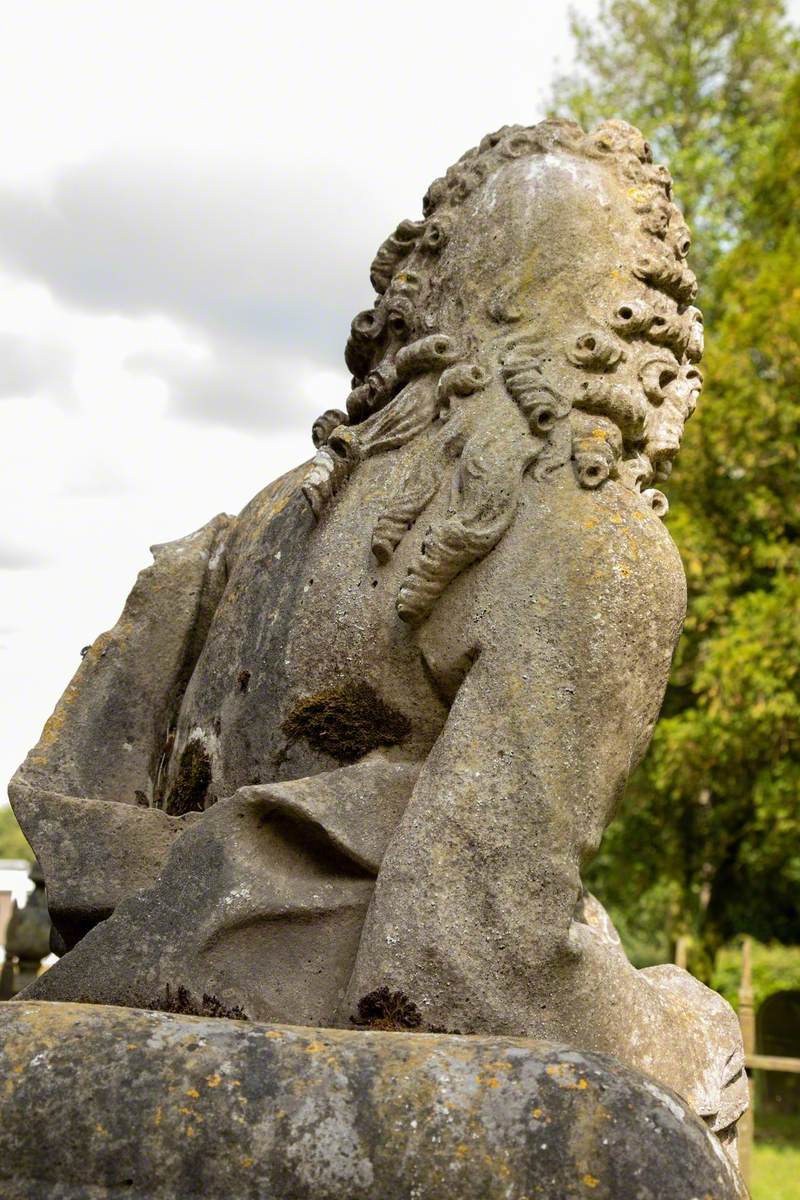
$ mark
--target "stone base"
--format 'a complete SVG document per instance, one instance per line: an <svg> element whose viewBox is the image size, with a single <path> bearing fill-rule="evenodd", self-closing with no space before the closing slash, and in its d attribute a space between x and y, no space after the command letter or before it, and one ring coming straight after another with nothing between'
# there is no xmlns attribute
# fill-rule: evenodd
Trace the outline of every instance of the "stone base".
<svg viewBox="0 0 800 1200"><path fill-rule="evenodd" d="M123 1008L23 1001L0 1004L0 1195L6 1200L94 1200L123 1196L131 1200L247 1200L501 1200L629 1200L742 1200L747 1193L717 1140L676 1095L602 1055L517 1039L275 1026Z"/></svg>

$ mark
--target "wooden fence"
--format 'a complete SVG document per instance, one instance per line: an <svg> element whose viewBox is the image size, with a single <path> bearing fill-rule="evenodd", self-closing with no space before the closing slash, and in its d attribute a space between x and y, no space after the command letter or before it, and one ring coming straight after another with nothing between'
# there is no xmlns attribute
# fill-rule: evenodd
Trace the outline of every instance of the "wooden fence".
<svg viewBox="0 0 800 1200"><path fill-rule="evenodd" d="M756 1053L756 1033L751 960L751 939L747 937L743 938L741 982L739 992L739 1019L743 1039L751 1105L739 1123L739 1151L741 1172L748 1187L751 1179L753 1142L755 1125L755 1092L752 1073L756 1070L769 1070L794 1073L800 1073L800 1058L761 1055Z"/></svg>

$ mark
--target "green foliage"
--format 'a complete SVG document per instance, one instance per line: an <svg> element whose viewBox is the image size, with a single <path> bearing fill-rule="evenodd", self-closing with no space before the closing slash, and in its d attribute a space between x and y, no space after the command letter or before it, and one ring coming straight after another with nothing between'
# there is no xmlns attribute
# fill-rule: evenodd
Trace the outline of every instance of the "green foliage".
<svg viewBox="0 0 800 1200"><path fill-rule="evenodd" d="M675 474L673 532L685 557L689 587L689 614L669 696L639 787L668 828L672 877L681 879L692 931L704 940L709 952L740 930L764 940L800 941L800 560L800 126L800 76L787 90L774 135L755 180L747 231L715 271L720 313L706 359L707 383L702 407Z"/></svg>
<svg viewBox="0 0 800 1200"><path fill-rule="evenodd" d="M0 805L0 859L21 859L33 862L34 855L15 819L11 808L6 805Z"/></svg>
<svg viewBox="0 0 800 1200"><path fill-rule="evenodd" d="M800 990L800 946L785 946L775 943L765 945L753 940L751 947L751 965L754 1006L756 1012L766 998L776 992L787 990ZM741 979L742 959L741 945L737 942L722 948L717 957L711 982L714 988L724 996L734 1008L738 1009L738 996Z"/></svg>
<svg viewBox="0 0 800 1200"><path fill-rule="evenodd" d="M773 135L778 107L797 49L786 26L784 0L752 0L745 6L726 0L601 0L596 16L584 19L572 12L571 27L577 50L578 71L556 81L553 112L572 116L589 128L601 118L619 117L641 127L651 139L658 157L667 162L680 185L680 201L695 238L694 266L701 278L734 236L753 189L753 179L764 143Z"/></svg>
<svg viewBox="0 0 800 1200"><path fill-rule="evenodd" d="M690 935L695 952L690 967L710 979L717 949L740 932L765 941L800 942L800 258L800 75L787 73L797 45L778 0L758 0L744 9L714 0L605 0L596 27L574 22L585 84L561 80L557 104L580 118L618 114L644 127L673 170L679 203L694 211L716 316L709 329L704 393L671 481L669 527L683 555L689 590L689 611L662 714L648 757L629 787L621 818L611 829L587 881L620 923L622 936L638 960L665 953L680 933Z"/></svg>
<svg viewBox="0 0 800 1200"><path fill-rule="evenodd" d="M800 1175L800 1117L795 1113L780 1113L761 1108L756 1101L755 1116L755 1136L750 1187L752 1200L797 1200Z"/></svg>

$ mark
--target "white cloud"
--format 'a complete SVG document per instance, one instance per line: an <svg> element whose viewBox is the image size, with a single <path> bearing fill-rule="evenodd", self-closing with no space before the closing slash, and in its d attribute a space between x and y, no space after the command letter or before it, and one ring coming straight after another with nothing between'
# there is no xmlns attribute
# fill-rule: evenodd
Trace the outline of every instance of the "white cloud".
<svg viewBox="0 0 800 1200"><path fill-rule="evenodd" d="M371 296L364 239L378 208L362 190L346 221L331 198L356 191L357 178L318 176L311 170L289 177L257 170L220 173L210 166L201 169L178 168L159 159L138 162L101 160L65 169L56 176L47 195L40 188L0 187L0 256L6 267L47 284L58 298L90 310L137 315L166 314L207 332L274 346L318 360L339 361L350 318ZM373 251L388 230L375 229Z"/></svg>
<svg viewBox="0 0 800 1200"><path fill-rule="evenodd" d="M0 499L10 541L2 583L4 689L0 693L0 775L8 776L33 740L79 660L79 649L114 621L150 544L182 535L221 510L238 511L258 488L311 453L309 422L326 407L343 405L348 383L341 356L351 317L371 301L367 267L377 246L401 218L418 216L427 184L491 127L537 119L555 56L569 54L565 5L498 0L490 10L450 0L409 0L400 8L350 0L280 4L275 0L145 0L127 6L99 0L29 0L4 10L0 61L0 325Z"/></svg>

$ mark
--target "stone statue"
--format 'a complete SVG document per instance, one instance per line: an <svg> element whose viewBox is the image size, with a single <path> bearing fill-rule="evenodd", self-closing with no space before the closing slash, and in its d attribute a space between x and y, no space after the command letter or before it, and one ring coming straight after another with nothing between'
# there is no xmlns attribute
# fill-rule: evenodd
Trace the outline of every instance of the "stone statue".
<svg viewBox="0 0 800 1200"><path fill-rule="evenodd" d="M5 957L0 974L0 1000L9 999L35 980L41 968L42 961L50 954L49 944L50 926L44 883L44 878L38 863L34 862L27 875L35 887L22 906L14 902L5 937Z"/></svg>
<svg viewBox="0 0 800 1200"><path fill-rule="evenodd" d="M64 958L25 993L27 999L81 1001L306 1025L544 1038L606 1053L674 1088L725 1140L747 1101L736 1017L723 1000L676 966L633 969L603 908L582 887L581 878L651 737L685 610L685 580L678 553L662 522L668 504L661 490L698 397L703 331L684 220L671 200L671 179L636 129L612 120L588 135L571 122L550 121L491 133L428 189L420 221L402 221L371 264L376 304L355 318L344 356L354 379L345 410L325 412L314 425L315 458L264 489L237 517L219 516L185 539L154 548L154 564L141 574L114 629L96 639L10 789L16 814L45 871L51 912Z"/></svg>

